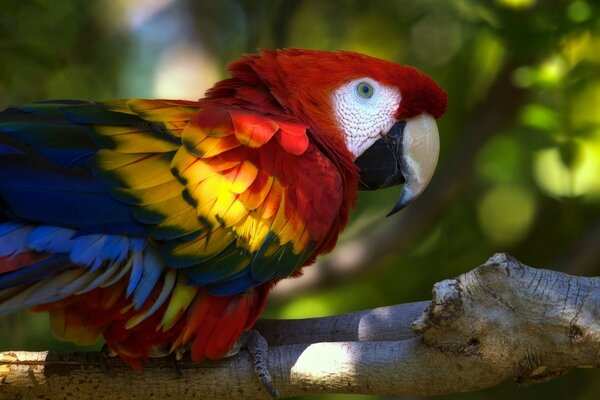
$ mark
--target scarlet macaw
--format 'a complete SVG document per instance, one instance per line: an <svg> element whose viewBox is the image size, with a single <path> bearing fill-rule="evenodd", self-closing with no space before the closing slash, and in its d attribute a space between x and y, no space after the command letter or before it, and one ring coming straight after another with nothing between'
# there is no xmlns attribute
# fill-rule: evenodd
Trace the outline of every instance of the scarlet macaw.
<svg viewBox="0 0 600 400"><path fill-rule="evenodd" d="M405 183L393 213L424 191L437 163L439 141L435 119L445 113L447 98L434 81L416 69L356 53L288 49L245 56L229 65L231 77L217 83L200 101L134 99L98 102L63 100L13 106L0 113L0 315L24 308L49 311L52 330L61 338L78 343L93 343L101 334L110 348L135 368L155 350L190 345L193 360L220 358L230 350L242 333L250 329L261 313L267 294L276 282L293 274L333 248L353 206L359 189L374 189Z"/></svg>

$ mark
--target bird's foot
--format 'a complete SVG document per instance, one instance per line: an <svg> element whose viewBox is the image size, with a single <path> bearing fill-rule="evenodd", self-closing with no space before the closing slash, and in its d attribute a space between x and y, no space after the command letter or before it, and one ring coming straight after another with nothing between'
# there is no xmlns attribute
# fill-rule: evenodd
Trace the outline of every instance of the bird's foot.
<svg viewBox="0 0 600 400"><path fill-rule="evenodd" d="M116 377L116 374L110 365L108 360L117 356L117 354L105 343L102 347L100 351L100 366L102 371L106 374L112 377Z"/></svg>
<svg viewBox="0 0 600 400"><path fill-rule="evenodd" d="M155 346L151 348L149 353L149 357L154 358L162 358L170 361L171 365L176 373L178 378L183 378L184 375L180 367L178 362L182 359L185 352L189 350L189 346L180 347L173 349L171 345L165 344L166 345Z"/></svg>
<svg viewBox="0 0 600 400"><path fill-rule="evenodd" d="M278 390L273 385L271 375L268 368L268 344L265 338L256 330L252 329L243 335L242 342L238 348L245 345L251 356L255 371L263 386L272 398L276 399L279 395Z"/></svg>
<svg viewBox="0 0 600 400"><path fill-rule="evenodd" d="M173 352L168 355L171 361L171 364L175 371L178 378L182 378L185 376L184 375L180 367L178 361L182 358L178 358L177 353Z"/></svg>

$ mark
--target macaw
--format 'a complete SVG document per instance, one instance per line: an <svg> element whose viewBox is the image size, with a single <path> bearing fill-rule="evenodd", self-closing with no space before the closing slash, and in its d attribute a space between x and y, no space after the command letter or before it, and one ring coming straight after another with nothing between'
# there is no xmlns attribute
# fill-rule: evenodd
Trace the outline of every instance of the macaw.
<svg viewBox="0 0 600 400"><path fill-rule="evenodd" d="M432 79L414 68L352 52L285 49L244 56L227 66L231 76L215 84L199 101L133 99L96 102L62 100L16 105L0 112L0 315L24 308L49 312L52 331L60 338L80 344L94 343L101 335L110 349L137 369L148 356L188 346L194 360L215 359L225 356L244 332L250 330L261 313L270 289L281 279L296 276L319 255L332 250L360 191L405 184L392 213L401 209L424 190L435 169L440 148L436 121L445 111L448 97Z"/></svg>

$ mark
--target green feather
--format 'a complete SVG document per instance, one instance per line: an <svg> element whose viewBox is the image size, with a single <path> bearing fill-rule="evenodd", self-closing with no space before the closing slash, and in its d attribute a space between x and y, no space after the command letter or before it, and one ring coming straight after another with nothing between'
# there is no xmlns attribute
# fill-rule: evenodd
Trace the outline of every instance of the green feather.
<svg viewBox="0 0 600 400"><path fill-rule="evenodd" d="M284 245L279 244L279 239L275 233L270 232L254 257L250 266L250 272L252 277L258 281L265 281L271 279L276 276L283 277L287 277L306 261L313 252L315 246L309 245L299 254L294 253L293 249L293 245L290 241ZM274 253L269 253L269 249L275 249Z"/></svg>

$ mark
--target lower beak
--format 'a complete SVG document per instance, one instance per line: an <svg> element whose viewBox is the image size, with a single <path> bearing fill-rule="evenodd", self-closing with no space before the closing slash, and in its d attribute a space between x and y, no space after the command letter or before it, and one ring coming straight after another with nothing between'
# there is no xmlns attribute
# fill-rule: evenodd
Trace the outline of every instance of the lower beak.
<svg viewBox="0 0 600 400"><path fill-rule="evenodd" d="M388 216L393 214L407 206L414 199L422 193L431 179L436 168L439 152L439 138L437 126L434 118L427 114L422 114L406 121L400 121L393 125L389 132L377 141L354 161L359 168L361 180L360 185L360 190L375 190L404 183L404 187L398 200Z"/></svg>

